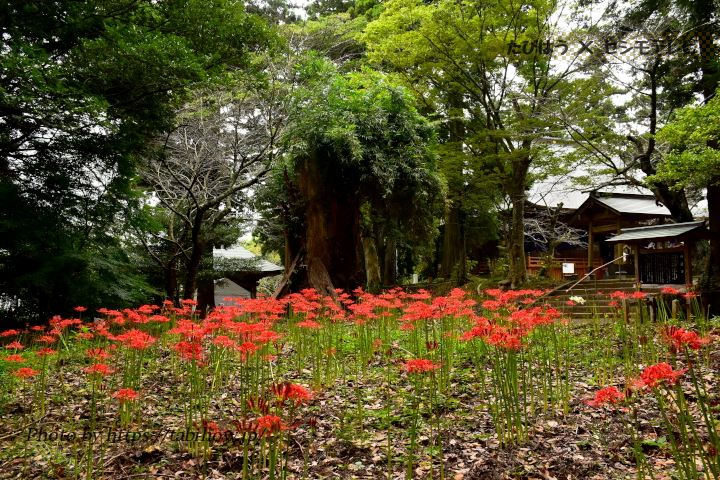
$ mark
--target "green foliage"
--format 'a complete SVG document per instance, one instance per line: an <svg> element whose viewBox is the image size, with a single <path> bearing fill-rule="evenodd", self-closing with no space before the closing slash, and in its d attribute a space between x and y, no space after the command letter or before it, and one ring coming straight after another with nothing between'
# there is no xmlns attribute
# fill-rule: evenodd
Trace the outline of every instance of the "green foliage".
<svg viewBox="0 0 720 480"><path fill-rule="evenodd" d="M663 181L670 184L677 188L684 188L688 187L703 188L718 182L718 173L720 169L720 149L717 148L720 141L720 99L717 95L703 105L684 107L676 112L673 120L658 132L657 141L667 144L668 150L663 157L663 161L657 166L657 174L649 178L649 182Z"/></svg>
<svg viewBox="0 0 720 480"><path fill-rule="evenodd" d="M0 184L3 251L0 267L3 272L2 293L11 298L19 298L27 305L44 305L41 315L59 312L89 288L63 272L86 276L97 284L97 291L114 288L110 283L124 281L106 273L113 270L120 278L128 257L108 253L105 248L123 248L117 239L109 239L110 231L122 222L125 211L137 201L130 190L136 159L145 149L149 140L174 125L174 108L187 97L191 87L224 79L226 68L243 68L250 52L266 43L270 33L259 18L246 14L241 3L234 0L110 1L106 0L29 2L13 0L0 5L0 47L2 51L0 85ZM120 287L107 298L134 298L133 287ZM95 261L99 252L114 262L102 265Z"/></svg>

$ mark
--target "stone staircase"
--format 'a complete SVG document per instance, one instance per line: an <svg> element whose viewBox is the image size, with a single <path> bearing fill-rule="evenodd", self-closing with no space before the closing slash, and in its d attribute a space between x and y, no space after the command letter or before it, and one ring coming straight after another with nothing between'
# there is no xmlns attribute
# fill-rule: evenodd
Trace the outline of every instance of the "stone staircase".
<svg viewBox="0 0 720 480"><path fill-rule="evenodd" d="M590 320L595 316L603 317L612 315L615 308L609 305L612 300L609 294L619 290L628 293L636 292L634 280L630 279L605 279L601 280L587 279L574 286L570 292L565 291L575 283L569 283L543 297L541 301L561 311L565 318L576 320ZM585 300L585 304L577 302L573 305L568 304L570 297L581 297ZM642 291L649 294L656 293L659 289L648 288L644 287ZM631 316L635 309L629 309ZM635 299L627 301L634 303Z"/></svg>

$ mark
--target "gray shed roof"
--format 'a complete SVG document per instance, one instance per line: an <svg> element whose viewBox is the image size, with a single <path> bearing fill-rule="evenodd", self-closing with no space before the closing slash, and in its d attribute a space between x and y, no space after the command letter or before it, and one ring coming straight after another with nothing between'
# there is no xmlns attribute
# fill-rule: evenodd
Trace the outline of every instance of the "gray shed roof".
<svg viewBox="0 0 720 480"><path fill-rule="evenodd" d="M623 242L643 240L650 240L668 238L673 238L685 235L699 229L704 229L705 221L690 222L642 227L628 228L621 230L621 233L616 236L605 240L608 242Z"/></svg>
<svg viewBox="0 0 720 480"><path fill-rule="evenodd" d="M213 260L219 260L219 264L226 263L238 264L240 268L252 271L267 273L280 273L284 271L284 268L275 264L256 255L239 245L234 245L228 248L213 248Z"/></svg>

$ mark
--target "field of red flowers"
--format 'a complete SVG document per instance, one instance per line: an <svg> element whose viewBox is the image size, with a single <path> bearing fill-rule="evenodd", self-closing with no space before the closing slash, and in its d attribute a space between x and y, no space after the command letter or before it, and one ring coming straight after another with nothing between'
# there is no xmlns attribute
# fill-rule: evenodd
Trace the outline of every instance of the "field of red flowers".
<svg viewBox="0 0 720 480"><path fill-rule="evenodd" d="M91 312L77 306L76 318L52 318L48 325L0 332L0 478L192 478L233 479L406 478L459 479L720 479L718 423L720 416L717 374L720 358L716 340L718 322L704 317L694 298L668 290L658 297L659 315L649 315L643 294L610 293L605 301L618 306L616 313L578 324L544 303L542 290L487 290L480 296L457 289L444 296L395 289L376 296L359 290L325 298L309 290L280 299L237 300L234 307L221 307L202 319L195 316L193 302ZM690 318L672 317L666 303L675 298L692 303Z"/></svg>

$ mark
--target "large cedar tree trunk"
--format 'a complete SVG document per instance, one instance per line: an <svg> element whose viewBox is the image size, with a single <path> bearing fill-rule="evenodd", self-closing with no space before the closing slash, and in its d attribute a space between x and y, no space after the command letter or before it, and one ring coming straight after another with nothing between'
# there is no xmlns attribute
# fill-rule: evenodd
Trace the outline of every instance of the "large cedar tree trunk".
<svg viewBox="0 0 720 480"><path fill-rule="evenodd" d="M345 180L335 160L324 151L317 151L304 160L299 169L299 188L305 204L305 259L306 269L298 272L306 277L300 281L302 285L314 288L321 293L335 296L334 288L350 290L364 284L364 276L362 261L362 247L360 239L360 213L359 204L355 196L356 186Z"/></svg>

